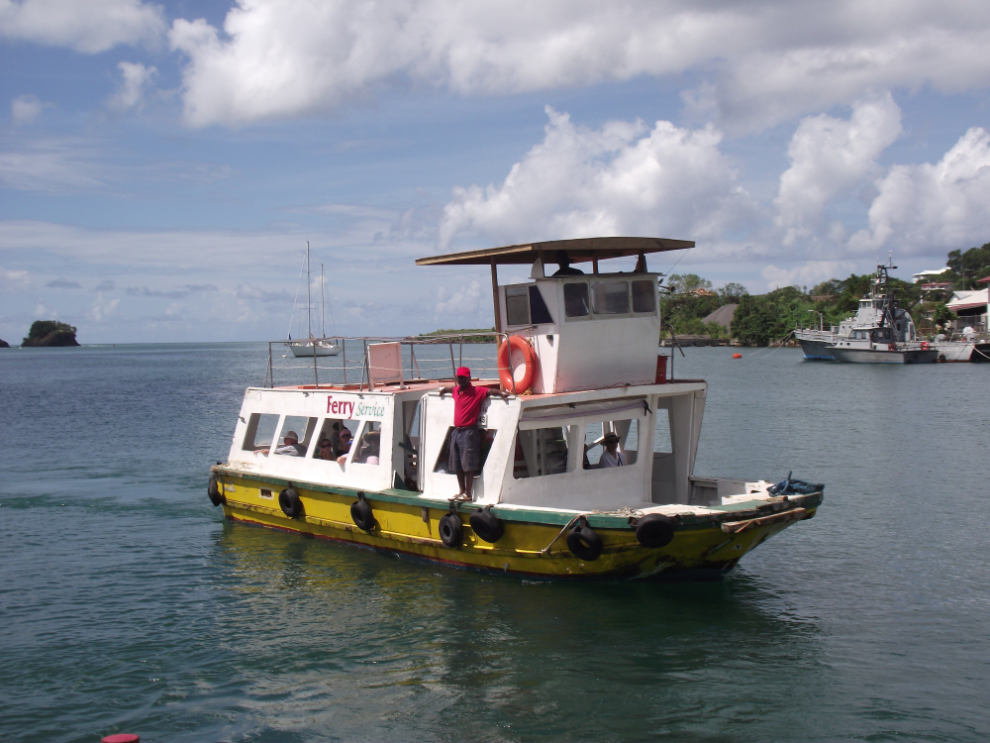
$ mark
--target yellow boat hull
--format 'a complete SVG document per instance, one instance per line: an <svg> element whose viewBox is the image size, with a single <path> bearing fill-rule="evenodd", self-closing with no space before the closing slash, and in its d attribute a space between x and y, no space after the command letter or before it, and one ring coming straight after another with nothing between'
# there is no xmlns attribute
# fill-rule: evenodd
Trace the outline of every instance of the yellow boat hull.
<svg viewBox="0 0 990 743"><path fill-rule="evenodd" d="M821 494L795 509L734 521L735 513L676 524L673 541L661 548L646 548L636 540L635 519L628 514L591 514L585 518L603 542L602 554L596 560L584 560L573 554L566 544L566 532L576 515L558 511L493 509L505 525L504 536L492 545L475 535L468 518L478 505L425 499L415 494L396 490L365 494L376 521L370 531L361 530L351 518L351 506L358 496L355 491L280 482L265 478L226 472L218 467L225 516L232 521L277 529L461 568L516 574L543 579L606 578L647 579L718 579L731 570L742 556L795 521L812 517L821 499ZM440 519L453 509L463 526L463 538L460 544L448 548L440 538ZM290 486L298 493L304 512L295 518L288 517L279 506L278 491Z"/></svg>

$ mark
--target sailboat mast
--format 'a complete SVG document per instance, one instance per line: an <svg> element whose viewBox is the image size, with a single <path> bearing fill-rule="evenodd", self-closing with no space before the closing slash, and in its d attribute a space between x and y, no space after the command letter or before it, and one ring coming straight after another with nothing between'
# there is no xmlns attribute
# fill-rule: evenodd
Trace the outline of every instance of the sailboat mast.
<svg viewBox="0 0 990 743"><path fill-rule="evenodd" d="M311 324L311 290L310 286L311 282L310 279L310 245L308 240L307 242L307 252L306 256L307 270L307 325L308 337L312 339Z"/></svg>

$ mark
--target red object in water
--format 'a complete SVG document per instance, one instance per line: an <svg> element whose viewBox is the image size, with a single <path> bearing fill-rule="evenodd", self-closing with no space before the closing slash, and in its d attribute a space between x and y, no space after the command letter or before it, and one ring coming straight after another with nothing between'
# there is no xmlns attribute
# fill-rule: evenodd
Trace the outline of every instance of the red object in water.
<svg viewBox="0 0 990 743"><path fill-rule="evenodd" d="M664 355L658 355L657 360L656 374L655 383L659 384L663 384L667 382L666 373L666 367L667 357Z"/></svg>
<svg viewBox="0 0 990 743"><path fill-rule="evenodd" d="M738 359L742 358L742 354L740 353L734 353L731 358Z"/></svg>
<svg viewBox="0 0 990 743"><path fill-rule="evenodd" d="M139 735L122 733L108 736L102 738L100 743L139 743L140 739Z"/></svg>

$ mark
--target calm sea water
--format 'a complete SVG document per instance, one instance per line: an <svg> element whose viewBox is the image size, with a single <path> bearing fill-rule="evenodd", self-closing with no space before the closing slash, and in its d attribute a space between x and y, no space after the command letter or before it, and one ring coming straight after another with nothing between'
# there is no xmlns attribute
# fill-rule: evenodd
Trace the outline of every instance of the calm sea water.
<svg viewBox="0 0 990 743"><path fill-rule="evenodd" d="M796 525L745 558L730 579L718 584L547 584L432 567L271 531L228 524L205 497L208 466L225 457L243 389L264 379L267 350L261 345L178 345L0 351L0 741L94 741L113 732L137 732L145 742L246 741L833 741L979 741L990 735L990 587L988 571L988 429L986 407L990 365L881 367L802 362L797 350L750 351L739 361L726 349L689 349L676 360L676 377L707 378L711 384L697 473L781 479L791 469L795 476L828 484L819 517Z"/></svg>

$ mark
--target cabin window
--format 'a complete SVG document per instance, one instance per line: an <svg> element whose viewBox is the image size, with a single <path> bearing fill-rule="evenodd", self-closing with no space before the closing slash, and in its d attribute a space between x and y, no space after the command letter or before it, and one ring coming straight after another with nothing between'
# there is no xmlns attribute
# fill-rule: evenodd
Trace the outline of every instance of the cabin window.
<svg viewBox="0 0 990 743"><path fill-rule="evenodd" d="M516 440L513 476L518 479L565 473L568 469L568 436L575 430L577 426L558 426L518 431Z"/></svg>
<svg viewBox="0 0 990 743"><path fill-rule="evenodd" d="M309 444L318 420L315 416L310 418L299 416L285 416L279 436L279 440L273 454L284 456L305 456ZM294 434L295 445L291 440Z"/></svg>
<svg viewBox="0 0 990 743"><path fill-rule="evenodd" d="M506 303L506 314L507 324L511 326L530 324L529 299L527 287L523 286L517 286L515 287L507 287L505 291Z"/></svg>
<svg viewBox="0 0 990 743"><path fill-rule="evenodd" d="M585 317L590 314L589 305L590 307L588 285L585 283L565 283L564 289L565 313L566 317Z"/></svg>
<svg viewBox="0 0 990 743"><path fill-rule="evenodd" d="M553 318L542 296L539 287L534 285L529 287L531 318L533 324L550 324L554 322Z"/></svg>
<svg viewBox="0 0 990 743"><path fill-rule="evenodd" d="M534 285L527 286L514 286L505 288L506 319L507 324L511 326L548 324L553 323L553 319L538 287Z"/></svg>
<svg viewBox="0 0 990 743"><path fill-rule="evenodd" d="M311 455L313 459L323 459L331 461L337 461L342 457L346 458L349 452L357 440L358 434L362 421L330 418L324 418L321 426L319 435ZM327 441L331 444L329 448L321 446L322 441Z"/></svg>
<svg viewBox="0 0 990 743"><path fill-rule="evenodd" d="M595 469L599 468L601 457L605 449L602 442L606 433L611 432L619 436L620 442L617 451L622 457L623 465L630 465L636 462L639 445L639 419L627 419L606 422L587 424L585 432L585 449L583 465L584 469Z"/></svg>
<svg viewBox="0 0 990 743"><path fill-rule="evenodd" d="M631 282L632 292L633 313L655 313L656 309L656 298L657 290L655 281L651 280L641 280Z"/></svg>
<svg viewBox="0 0 990 743"><path fill-rule="evenodd" d="M625 314L629 312L629 292L628 281L600 281L594 283L592 295L593 301L593 310L595 314Z"/></svg>
<svg viewBox="0 0 990 743"><path fill-rule="evenodd" d="M275 414L264 414L254 413L250 415L242 447L243 451L267 451L270 447L278 429L279 415Z"/></svg>
<svg viewBox="0 0 990 743"><path fill-rule="evenodd" d="M377 421L365 421L352 447L354 452L351 461L358 464L369 465L379 465L381 456L381 423Z"/></svg>
<svg viewBox="0 0 990 743"><path fill-rule="evenodd" d="M435 473L456 474L451 469L449 465L450 451L450 440L453 432L456 429L453 426L449 427L433 470ZM481 429L480 455L479 458L479 471L483 470L495 439L497 429Z"/></svg>

